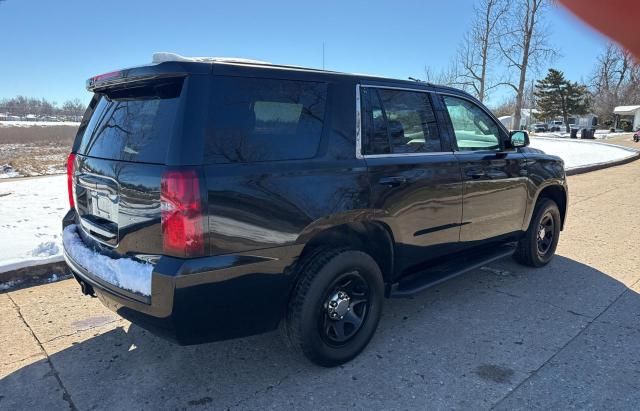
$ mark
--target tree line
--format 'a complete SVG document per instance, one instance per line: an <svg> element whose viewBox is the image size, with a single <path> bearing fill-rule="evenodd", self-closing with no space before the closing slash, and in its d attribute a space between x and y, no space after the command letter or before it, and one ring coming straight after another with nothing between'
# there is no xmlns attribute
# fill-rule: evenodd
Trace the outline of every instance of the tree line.
<svg viewBox="0 0 640 411"><path fill-rule="evenodd" d="M513 90L513 96L496 107L496 115L514 115L512 128L519 128L522 108L539 108L537 101L545 95L548 104L556 93L547 84L532 80L558 55L558 50L551 45L548 27L545 21L545 15L554 4L554 0L478 0L475 5L473 21L447 67L439 72L434 72L429 67L425 67L426 81L462 88L484 102L497 87L506 87ZM576 111L570 115L590 111L597 115L602 124L610 125L614 121L613 109L616 105L640 104L640 64L634 61L630 54L614 44L609 44L601 55L587 56L574 64L595 64L595 69L588 80L578 83L566 80L558 69L547 74L556 77L548 81L563 83L563 87L570 85ZM553 113L560 117L557 108L545 107L546 114ZM562 97L556 101L562 106Z"/></svg>
<svg viewBox="0 0 640 411"><path fill-rule="evenodd" d="M513 112L514 116L513 123L520 124L521 112L526 100L527 76L557 53L550 45L548 39L548 32L544 19L545 12L552 4L552 0L478 0L474 8L474 18L459 47L446 69L434 75L429 68L425 68L426 80L454 86L469 92L484 102L491 91L501 86L512 88L515 94Z"/></svg>
<svg viewBox="0 0 640 411"><path fill-rule="evenodd" d="M589 80L589 88L592 95L592 111L597 115L603 124L610 126L614 123L613 110L615 106L630 105L640 105L640 62L634 60L630 53L615 44L610 42L597 58L595 67Z"/></svg>
<svg viewBox="0 0 640 411"><path fill-rule="evenodd" d="M86 104L77 98L63 102L60 106L56 101L50 101L44 98L36 98L21 96L17 96L12 98L7 98L0 100L0 114L5 114L22 117L29 115L34 115L38 117L49 116L64 116L73 117L82 116L86 108Z"/></svg>

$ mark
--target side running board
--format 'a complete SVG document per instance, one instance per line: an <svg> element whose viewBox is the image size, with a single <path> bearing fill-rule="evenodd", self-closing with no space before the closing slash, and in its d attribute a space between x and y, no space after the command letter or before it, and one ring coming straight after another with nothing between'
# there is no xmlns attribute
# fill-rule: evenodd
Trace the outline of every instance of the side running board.
<svg viewBox="0 0 640 411"><path fill-rule="evenodd" d="M408 275L392 286L389 297L396 298L406 298L455 277L495 261L511 255L516 251L516 245L511 243L475 251L464 254L459 258L434 266L422 271Z"/></svg>

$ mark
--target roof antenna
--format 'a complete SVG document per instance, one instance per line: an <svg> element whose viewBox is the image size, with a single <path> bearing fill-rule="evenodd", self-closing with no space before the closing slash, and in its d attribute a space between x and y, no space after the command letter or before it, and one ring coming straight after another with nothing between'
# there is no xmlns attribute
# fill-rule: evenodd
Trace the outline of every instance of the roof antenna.
<svg viewBox="0 0 640 411"><path fill-rule="evenodd" d="M412 76L408 77L408 79L416 82L424 82L424 81L417 78L411 77Z"/></svg>
<svg viewBox="0 0 640 411"><path fill-rule="evenodd" d="M322 47L322 70L325 70L325 43L323 40Z"/></svg>

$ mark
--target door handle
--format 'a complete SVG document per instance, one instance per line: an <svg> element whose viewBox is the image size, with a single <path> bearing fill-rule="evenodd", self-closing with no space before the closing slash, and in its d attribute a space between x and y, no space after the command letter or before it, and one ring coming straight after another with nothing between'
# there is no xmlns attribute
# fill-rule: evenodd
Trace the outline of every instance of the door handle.
<svg viewBox="0 0 640 411"><path fill-rule="evenodd" d="M471 171L467 171L466 174L467 176L472 178L473 179L478 179L486 176L486 173L482 170L469 170Z"/></svg>
<svg viewBox="0 0 640 411"><path fill-rule="evenodd" d="M377 182L380 184L385 185L391 187L397 187L406 183L407 181L406 177L402 176L391 176L389 177L383 177Z"/></svg>

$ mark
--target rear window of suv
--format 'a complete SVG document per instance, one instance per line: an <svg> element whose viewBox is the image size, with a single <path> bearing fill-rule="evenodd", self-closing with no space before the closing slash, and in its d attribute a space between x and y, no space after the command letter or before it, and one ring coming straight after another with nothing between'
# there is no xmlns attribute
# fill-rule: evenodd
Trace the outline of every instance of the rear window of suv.
<svg viewBox="0 0 640 411"><path fill-rule="evenodd" d="M95 95L78 133L79 143L77 147L77 154L106 159L164 164L175 123L182 85L182 79L174 79L129 85L124 88L111 90Z"/></svg>
<svg viewBox="0 0 640 411"><path fill-rule="evenodd" d="M327 88L326 83L258 78L228 77L216 77L213 81L212 95L210 109L210 126L205 145L205 163L217 163L252 162L307 159L315 156L319 147L324 122Z"/></svg>

